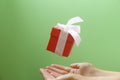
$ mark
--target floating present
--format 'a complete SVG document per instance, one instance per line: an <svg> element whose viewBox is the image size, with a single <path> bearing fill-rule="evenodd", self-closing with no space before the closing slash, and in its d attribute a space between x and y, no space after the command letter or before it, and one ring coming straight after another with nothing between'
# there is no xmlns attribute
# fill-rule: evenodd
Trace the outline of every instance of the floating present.
<svg viewBox="0 0 120 80"><path fill-rule="evenodd" d="M57 26L53 27L51 33L50 39L48 43L47 50L48 50L57 54L61 56L63 56L68 57L72 49L74 42L75 42L78 47L79 43L80 45L81 39L79 35L80 31L80 26L76 25L72 25L79 22L83 22L83 20L79 17L75 17L71 19L70 19L66 25L58 23Z"/></svg>

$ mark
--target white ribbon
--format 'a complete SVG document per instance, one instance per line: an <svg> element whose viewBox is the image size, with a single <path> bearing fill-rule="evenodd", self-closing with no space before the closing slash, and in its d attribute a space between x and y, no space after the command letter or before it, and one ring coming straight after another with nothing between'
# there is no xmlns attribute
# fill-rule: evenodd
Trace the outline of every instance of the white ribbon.
<svg viewBox="0 0 120 80"><path fill-rule="evenodd" d="M58 23L57 26L58 28L70 34L71 34L71 35L73 38L77 46L80 44L81 40L80 35L79 37L80 30L80 26L78 25L72 25L79 22L83 22L83 20L79 17L75 17L73 18L72 18L68 21L66 25Z"/></svg>
<svg viewBox="0 0 120 80"><path fill-rule="evenodd" d="M58 40L55 51L56 54L57 52L57 54L62 56L64 51L65 46L67 39L68 33L72 36L77 46L80 44L81 39L79 35L80 31L80 26L76 25L72 25L79 22L83 22L83 20L79 17L75 17L71 19L67 22L67 24L66 25L58 23L57 26L57 28L61 29L61 30Z"/></svg>
<svg viewBox="0 0 120 80"><path fill-rule="evenodd" d="M61 30L58 40L55 51L56 54L57 52L57 54L62 56L62 55L64 51L65 46L67 39L68 33L66 33L66 32Z"/></svg>

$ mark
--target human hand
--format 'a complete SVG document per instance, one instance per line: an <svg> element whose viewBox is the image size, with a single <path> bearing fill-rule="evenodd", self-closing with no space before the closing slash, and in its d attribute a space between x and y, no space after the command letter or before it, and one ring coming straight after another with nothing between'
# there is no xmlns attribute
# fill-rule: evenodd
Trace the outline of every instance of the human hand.
<svg viewBox="0 0 120 80"><path fill-rule="evenodd" d="M81 74L82 75L89 76L93 75L96 69L95 68L92 64L88 63L75 63L70 65L72 66L70 67L68 67L56 64L53 64L50 66L46 68L50 70L47 71L51 72L52 69L52 73L54 71L62 73L66 74L65 73ZM61 71L63 72L60 72Z"/></svg>
<svg viewBox="0 0 120 80"><path fill-rule="evenodd" d="M88 76L94 75L94 72L95 74L97 70L92 64L86 62L82 63L74 63L69 66L74 69L78 69L81 75Z"/></svg>
<svg viewBox="0 0 120 80"><path fill-rule="evenodd" d="M70 73L68 74L64 71L60 71L60 70L57 72L52 70L46 69L40 69L40 71L43 76L44 80L79 80L83 77L80 75Z"/></svg>
<svg viewBox="0 0 120 80"><path fill-rule="evenodd" d="M61 65L56 64L52 64L51 66L46 67L46 70L50 73L55 73L66 74L70 73L75 74L80 74L80 69L69 67L68 67Z"/></svg>
<svg viewBox="0 0 120 80"><path fill-rule="evenodd" d="M94 66L88 63L73 63L75 64L71 64L71 67L67 67L55 64L52 65L47 67L46 69L40 69L41 72L44 78L44 80L120 80L119 73L117 72L100 71L99 68L97 71L96 68ZM114 76L117 74L119 76ZM84 75L81 75L82 74Z"/></svg>
<svg viewBox="0 0 120 80"><path fill-rule="evenodd" d="M40 69L41 72L45 80L78 80L82 78L82 76L81 76L79 71L81 71L79 69L75 69L68 67L56 64L53 64L47 67L45 68L47 69Z"/></svg>

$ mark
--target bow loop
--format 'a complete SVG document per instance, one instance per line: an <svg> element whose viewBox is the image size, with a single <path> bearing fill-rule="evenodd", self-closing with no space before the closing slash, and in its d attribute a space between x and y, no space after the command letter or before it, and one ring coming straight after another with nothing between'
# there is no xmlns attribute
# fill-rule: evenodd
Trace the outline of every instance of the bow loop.
<svg viewBox="0 0 120 80"><path fill-rule="evenodd" d="M78 33L80 33L80 26L78 25L72 25L79 22L83 22L83 20L79 17L75 17L71 19L67 22L67 24L66 25L58 23L57 26L58 28L65 31L66 32L70 33L73 38L74 39L77 46L78 46L81 40L81 39Z"/></svg>
<svg viewBox="0 0 120 80"><path fill-rule="evenodd" d="M69 25L71 25L79 22L83 22L83 20L79 17L75 17L71 19L66 23Z"/></svg>

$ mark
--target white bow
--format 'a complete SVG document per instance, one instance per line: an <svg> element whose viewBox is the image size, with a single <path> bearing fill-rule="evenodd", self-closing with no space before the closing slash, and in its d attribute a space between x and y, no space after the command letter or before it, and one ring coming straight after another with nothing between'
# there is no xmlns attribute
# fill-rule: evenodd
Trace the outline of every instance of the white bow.
<svg viewBox="0 0 120 80"><path fill-rule="evenodd" d="M66 32L70 33L73 38L74 39L77 46L80 44L81 40L80 35L79 37L80 30L80 26L78 25L72 25L79 22L83 22L83 20L79 17L75 17L73 18L72 18L68 21L66 25L58 23L57 26L58 28L65 31Z"/></svg>

